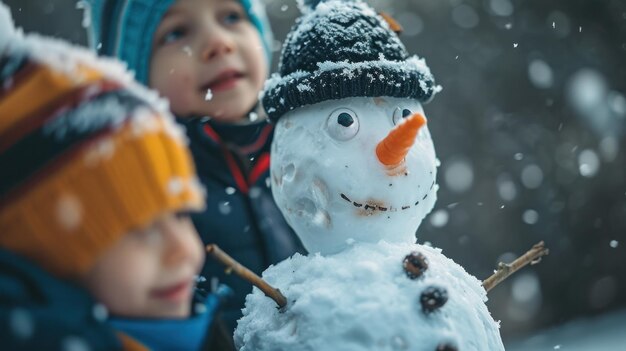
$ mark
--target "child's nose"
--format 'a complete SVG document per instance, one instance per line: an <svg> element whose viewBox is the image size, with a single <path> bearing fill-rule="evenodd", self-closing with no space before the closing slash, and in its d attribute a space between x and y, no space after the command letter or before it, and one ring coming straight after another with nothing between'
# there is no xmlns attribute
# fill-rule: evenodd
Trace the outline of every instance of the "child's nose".
<svg viewBox="0 0 626 351"><path fill-rule="evenodd" d="M163 258L164 264L170 266L180 264L181 262L188 261L195 265L200 260L203 252L202 245L197 233L190 220L174 219L169 224L166 233L165 253Z"/></svg>
<svg viewBox="0 0 626 351"><path fill-rule="evenodd" d="M221 56L229 54L235 50L235 43L231 35L221 28L212 27L205 30L201 52L201 57L203 61L208 61Z"/></svg>

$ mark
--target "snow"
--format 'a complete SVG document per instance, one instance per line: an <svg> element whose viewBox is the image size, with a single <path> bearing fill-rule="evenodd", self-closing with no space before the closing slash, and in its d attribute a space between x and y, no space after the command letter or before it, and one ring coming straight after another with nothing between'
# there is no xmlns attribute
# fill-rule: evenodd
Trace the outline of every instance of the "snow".
<svg viewBox="0 0 626 351"><path fill-rule="evenodd" d="M395 71L406 72L406 78L413 72L417 72L421 74L424 80L420 82L422 90L438 92L442 88L429 86L426 81L433 82L432 74L423 59L416 56L404 57L385 58L381 53L376 60L361 62L333 61L320 62L315 72L303 72L291 67L286 66L286 62L296 62L301 61L294 58L301 54L300 41L306 41L311 30L315 27L318 40L329 47L341 47L345 57L353 56L357 57L367 55L371 47L365 42L375 42L387 37L388 25L374 10L362 1L339 1L329 0L320 3L313 12L309 10L301 0L300 5L304 15L298 19L296 25L289 34L284 44L279 71L283 72L283 77L275 73L266 83L264 91L270 91L277 89L273 94L280 94L280 87L295 80L300 82L297 88L301 91L308 91L309 80L304 79L307 74L311 74L310 80L315 80L319 75L332 71L352 79L355 73L370 70L374 68L391 68ZM345 27L336 23L346 23L352 19L351 14L358 13L363 16L373 18L377 21L376 26L372 28L363 21L357 22L353 26ZM390 51L399 53L406 52L405 45L393 34L385 44ZM380 80L391 85L398 85L405 81L401 78L397 81L389 80L381 76L372 77L372 81ZM338 42L340 37L344 43L352 42L357 43L352 45L344 45ZM323 31L317 30L324 27Z"/></svg>
<svg viewBox="0 0 626 351"><path fill-rule="evenodd" d="M529 189L536 189L540 187L543 181L544 175L542 169L538 165L534 164L530 164L525 166L522 170L521 177L522 184Z"/></svg>
<svg viewBox="0 0 626 351"><path fill-rule="evenodd" d="M218 209L221 215L227 215L231 213L232 209L230 202L226 201L224 202L222 202L218 203Z"/></svg>
<svg viewBox="0 0 626 351"><path fill-rule="evenodd" d="M13 334L15 336L19 339L28 339L34 334L35 328L34 320L30 313L26 310L20 308L16 308L11 310L9 316L9 327Z"/></svg>
<svg viewBox="0 0 626 351"><path fill-rule="evenodd" d="M69 134L77 134L107 128L117 128L130 119L136 132L142 131L149 132L157 130L165 130L168 135L183 144L188 143L184 131L175 121L169 110L169 104L166 100L159 98L157 93L146 88L135 82L131 73L127 71L125 65L114 59L99 58L92 52L56 39L44 37L34 34L25 35L20 31L14 30L7 8L0 4L0 47L9 54L17 56L25 55L35 62L45 65L58 73L70 78L79 87L87 77L80 74L86 66L101 73L104 79L117 82L135 99L143 101L136 109L130 110L127 103L128 95L123 96L107 95L78 106L71 111L61 110L55 112L58 116L45 124L43 129L44 133L59 139L65 138ZM100 87L94 84L85 91L84 99L88 99L100 93ZM148 128L150 124L157 127Z"/></svg>
<svg viewBox="0 0 626 351"><path fill-rule="evenodd" d="M470 6L465 4L461 4L453 9L451 14L453 22L459 27L463 29L471 29L477 26L480 22L480 18L477 12Z"/></svg>
<svg viewBox="0 0 626 351"><path fill-rule="evenodd" d="M443 209L439 209L439 210L433 212L430 216L430 221L431 225L437 228L440 228L445 226L448 222L449 218L449 214L447 210Z"/></svg>
<svg viewBox="0 0 626 351"><path fill-rule="evenodd" d="M213 96L212 90L210 89L208 89L205 96L205 100L208 101L212 100Z"/></svg>
<svg viewBox="0 0 626 351"><path fill-rule="evenodd" d="M553 71L551 67L544 61L539 59L534 59L536 60L531 61L528 68L528 72L529 78L532 84L536 87L542 89L546 89L552 87L554 82Z"/></svg>
<svg viewBox="0 0 626 351"><path fill-rule="evenodd" d="M538 212L532 209L529 209L524 211L522 218L523 218L524 223L532 225L537 223L539 218L539 216Z"/></svg>
<svg viewBox="0 0 626 351"><path fill-rule="evenodd" d="M184 45L183 50L187 56L191 57L193 55L193 51L192 51L191 47L187 46L185 46Z"/></svg>
<svg viewBox="0 0 626 351"><path fill-rule="evenodd" d="M60 195L56 202L56 216L57 220L63 229L64 229L68 232L71 232L79 227L82 221L83 213L83 207L78 197L70 193L65 193Z"/></svg>
<svg viewBox="0 0 626 351"><path fill-rule="evenodd" d="M510 174L505 173L498 176L496 183L498 189L498 193L501 198L506 201L513 201L517 196L517 188L516 183L512 180Z"/></svg>
<svg viewBox="0 0 626 351"><path fill-rule="evenodd" d="M389 242L415 242L415 229L434 205L436 198L436 158L433 144L425 125L423 137L418 137L406 157L406 169L397 170L398 176L389 176L391 171L381 164L376 155L376 146L394 128L393 112L397 106L424 114L418 100L395 98L369 98L361 97L328 101L303 107L285 114L277 123L272 147L272 161L270 167L273 195L287 221L297 233L308 251L326 253L337 252L346 246L345 240L351 237L358 241L375 242L384 237ZM348 111L358 122L359 127L351 131L349 140L337 137L336 129L341 128L332 117L337 118L337 111ZM352 128L355 123L345 129Z"/></svg>
<svg viewBox="0 0 626 351"><path fill-rule="evenodd" d="M594 150L590 149L582 150L578 156L579 172L584 177L590 178L595 176L598 172L600 167L600 160L597 154Z"/></svg>
<svg viewBox="0 0 626 351"><path fill-rule="evenodd" d="M456 193L462 193L467 191L472 187L474 180L474 170L470 161L464 158L457 158L459 159L450 160L444 168L444 180L447 186L447 188Z"/></svg>
<svg viewBox="0 0 626 351"><path fill-rule="evenodd" d="M250 188L249 194L250 198L254 199L258 198L261 194L261 192L262 192L260 188L255 186L255 187Z"/></svg>
<svg viewBox="0 0 626 351"><path fill-rule="evenodd" d="M64 338L61 343L61 351L90 351L91 349L85 340L80 337L71 335Z"/></svg>
<svg viewBox="0 0 626 351"><path fill-rule="evenodd" d="M514 7L511 1L509 0L490 0L489 2L491 11L498 16L504 16L502 17L510 16L512 15L514 11Z"/></svg>
<svg viewBox="0 0 626 351"><path fill-rule="evenodd" d="M58 140L63 140L71 133L80 134L101 129L107 127L119 127L124 122L127 117L127 108L124 102L117 99L96 99L87 104L82 104L72 110L62 113L62 110L60 116L51 120L44 125L43 130L44 134L53 136ZM102 112L107 110L107 114Z"/></svg>
<svg viewBox="0 0 626 351"><path fill-rule="evenodd" d="M90 167L94 167L98 165L102 160L107 160L114 156L115 149L115 143L113 139L109 138L100 138L86 150L84 157L84 162L86 166Z"/></svg>
<svg viewBox="0 0 626 351"><path fill-rule="evenodd" d="M339 254L326 256L319 255L303 256L298 254L266 270L262 276L286 296L289 302L283 312L277 309L275 303L256 288L247 298L244 314L235 333L235 341L241 351L254 350L336 350L343 351L372 350L435 350L438 345L448 344L460 350L504 350L499 334L498 327L485 306L486 294L480 282L451 260L442 255L439 249L413 244L394 244L383 242L353 245ZM420 278L410 279L403 268L403 258L415 250L426 257L428 267ZM422 293L433 287L448 294L448 299L441 307L428 313L421 304Z"/></svg>
<svg viewBox="0 0 626 351"><path fill-rule="evenodd" d="M540 283L538 278L536 274L532 272L528 271L524 271L512 277L512 281L511 294L512 298L518 302L525 303L540 298L541 292Z"/></svg>
<svg viewBox="0 0 626 351"><path fill-rule="evenodd" d="M621 350L626 343L626 335L624 332L624 325L626 325L626 310L612 312L591 318L581 318L556 327L541 331L533 335L526 337L522 340L513 341L507 344L507 351L550 351L559 345L561 350L574 351L604 351Z"/></svg>
<svg viewBox="0 0 626 351"><path fill-rule="evenodd" d="M12 38L15 34L15 30L13 20L9 8L4 4L0 2L0 53L4 52L5 48L10 42Z"/></svg>
<svg viewBox="0 0 626 351"><path fill-rule="evenodd" d="M626 99L621 92L612 90L606 77L601 73L595 69L589 68L583 68L572 74L567 83L566 90L566 94L568 102L575 111L578 116L589 126L592 131L598 134L602 137L615 136L624 131L624 116L626 116Z"/></svg>
<svg viewBox="0 0 626 351"><path fill-rule="evenodd" d="M109 314L108 309L102 304L98 303L93 306L92 313L94 317L97 321L103 322L104 321L108 319Z"/></svg>
<svg viewBox="0 0 626 351"><path fill-rule="evenodd" d="M80 0L78 1L77 1L75 6L77 10L82 10L83 12L83 16L81 22L82 27L86 29L90 28L92 24L92 20L91 15L92 11L90 9L91 5L88 1Z"/></svg>
<svg viewBox="0 0 626 351"><path fill-rule="evenodd" d="M158 111L162 115L173 119L169 112L169 102L159 97L157 93L146 88L134 81L133 74L126 69L126 65L117 60L110 58L97 57L93 52L85 48L72 45L62 40L38 35L33 33L26 35L20 30L15 29L6 5L0 4L0 51L6 51L10 54L26 54L34 61L52 68L59 73L75 79L75 84L79 85L85 77L81 76L79 67L90 67L100 72L107 79L120 83L126 89L132 91L132 94L147 102L150 107ZM96 119L93 123L102 123Z"/></svg>
<svg viewBox="0 0 626 351"><path fill-rule="evenodd" d="M253 122L259 119L259 117L258 113L254 112L250 112L248 115L248 117L251 123L252 122Z"/></svg>
<svg viewBox="0 0 626 351"><path fill-rule="evenodd" d="M173 177L168 180L167 187L167 189L168 193L174 196L181 194L184 190L185 186L184 185L184 179L180 177Z"/></svg>

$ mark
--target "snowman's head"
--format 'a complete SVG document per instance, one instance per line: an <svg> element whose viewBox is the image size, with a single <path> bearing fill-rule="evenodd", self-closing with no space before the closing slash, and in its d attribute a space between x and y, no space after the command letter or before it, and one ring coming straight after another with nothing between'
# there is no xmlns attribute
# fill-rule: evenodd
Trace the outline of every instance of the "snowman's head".
<svg viewBox="0 0 626 351"><path fill-rule="evenodd" d="M421 104L417 99L381 97L356 97L327 101L299 108L287 113L278 121L272 146L271 174L273 195L284 216L296 232L309 252L328 254L339 252L354 242L376 242L382 239L392 242L415 243L415 233L421 221L433 207L436 199L436 156Z"/></svg>

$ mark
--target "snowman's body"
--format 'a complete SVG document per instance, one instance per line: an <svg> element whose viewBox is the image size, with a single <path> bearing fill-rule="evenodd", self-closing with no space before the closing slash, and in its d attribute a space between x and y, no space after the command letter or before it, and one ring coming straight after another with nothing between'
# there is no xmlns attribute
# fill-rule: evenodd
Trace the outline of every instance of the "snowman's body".
<svg viewBox="0 0 626 351"><path fill-rule="evenodd" d="M374 244L356 244L338 254L326 256L315 254L307 256L297 255L265 270L263 277L271 284L279 288L290 301L284 312L277 309L275 302L256 289L247 298L244 316L239 322L235 334L236 342L241 351L298 351L302 350L321 351L394 351L399 350L422 351L493 351L504 350L498 328L485 305L486 293L477 279L465 272L463 268L446 257L438 249L416 244L394 244L381 242ZM403 269L402 263L405 256L415 250L426 257L429 266L422 276L411 280ZM433 288L447 292L447 300L443 306L430 312L425 311L421 301L422 295Z"/></svg>
<svg viewBox="0 0 626 351"><path fill-rule="evenodd" d="M485 306L486 292L478 280L436 249L415 244L417 227L433 207L436 199L436 156L421 104L437 91L432 75L423 61L407 53L405 48L383 19L360 0L327 0L321 2L304 1L315 10L307 12L288 36L281 57L280 74L267 82L263 103L269 117L277 123L272 146L271 183L274 197L283 214L309 252L308 256L297 255L267 269L262 276L284 294L289 303L279 312L274 302L256 289L247 298L244 313L235 332L235 342L240 350L295 351L302 350L331 351L398 350L425 351L496 351L504 349L498 327Z"/></svg>

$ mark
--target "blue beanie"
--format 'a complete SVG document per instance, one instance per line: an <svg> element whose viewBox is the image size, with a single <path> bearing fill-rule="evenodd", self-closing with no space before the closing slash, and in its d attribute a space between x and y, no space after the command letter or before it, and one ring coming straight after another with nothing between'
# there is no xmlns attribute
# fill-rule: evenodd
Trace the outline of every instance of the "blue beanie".
<svg viewBox="0 0 626 351"><path fill-rule="evenodd" d="M176 0L84 0L80 3L85 7L86 22L90 24L88 33L89 45L101 55L117 57L126 62L131 70L135 71L136 79L144 84L148 84L149 64L151 53L153 36L163 16ZM269 65L271 61L271 45L273 41L273 35L261 0L239 0L252 23L260 33Z"/></svg>

